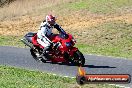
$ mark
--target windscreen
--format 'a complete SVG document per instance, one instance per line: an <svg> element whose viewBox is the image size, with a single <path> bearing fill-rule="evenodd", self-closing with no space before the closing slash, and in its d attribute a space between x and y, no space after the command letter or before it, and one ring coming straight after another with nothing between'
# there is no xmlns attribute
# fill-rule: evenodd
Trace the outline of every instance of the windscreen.
<svg viewBox="0 0 132 88"><path fill-rule="evenodd" d="M64 33L61 32L59 35L59 37L63 39L67 39L69 37L68 34Z"/></svg>

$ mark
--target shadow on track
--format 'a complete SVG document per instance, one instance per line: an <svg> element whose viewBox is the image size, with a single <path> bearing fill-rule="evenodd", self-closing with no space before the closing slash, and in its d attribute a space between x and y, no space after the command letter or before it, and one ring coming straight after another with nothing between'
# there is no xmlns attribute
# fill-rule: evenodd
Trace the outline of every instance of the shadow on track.
<svg viewBox="0 0 132 88"><path fill-rule="evenodd" d="M94 68L117 68L115 67L105 66L101 66L89 65L85 65L81 67L83 67Z"/></svg>
<svg viewBox="0 0 132 88"><path fill-rule="evenodd" d="M89 65L85 65L81 67L94 68L115 68L117 67L105 66L101 66ZM76 65L64 63L56 63L50 62L46 62L44 63L56 64L60 65L73 66L78 66Z"/></svg>

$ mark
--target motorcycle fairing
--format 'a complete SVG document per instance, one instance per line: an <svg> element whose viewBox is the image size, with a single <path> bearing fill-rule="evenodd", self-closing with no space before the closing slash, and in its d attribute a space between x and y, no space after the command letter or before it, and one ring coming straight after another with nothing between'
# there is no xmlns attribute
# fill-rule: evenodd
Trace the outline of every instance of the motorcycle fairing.
<svg viewBox="0 0 132 88"><path fill-rule="evenodd" d="M36 47L45 48L37 42L37 33L32 37L32 41L33 45L38 46Z"/></svg>

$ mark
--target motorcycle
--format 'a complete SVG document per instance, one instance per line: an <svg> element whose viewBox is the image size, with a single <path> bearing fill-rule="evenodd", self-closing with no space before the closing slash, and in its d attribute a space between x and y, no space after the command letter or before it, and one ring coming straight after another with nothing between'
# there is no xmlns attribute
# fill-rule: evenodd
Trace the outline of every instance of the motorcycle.
<svg viewBox="0 0 132 88"><path fill-rule="evenodd" d="M31 54L35 60L41 61L44 62L50 61L54 63L54 62L57 63L65 63L79 66L83 66L85 63L85 59L83 55L79 50L78 48L74 47L74 46L76 42L72 35L67 33L65 33L65 34L61 32L58 34L53 35L50 39L53 43L52 46L49 51L45 56L43 53L43 49L44 47L40 45L37 41L37 33L34 33L30 32L26 34L21 40L26 46L30 47L30 50Z"/></svg>

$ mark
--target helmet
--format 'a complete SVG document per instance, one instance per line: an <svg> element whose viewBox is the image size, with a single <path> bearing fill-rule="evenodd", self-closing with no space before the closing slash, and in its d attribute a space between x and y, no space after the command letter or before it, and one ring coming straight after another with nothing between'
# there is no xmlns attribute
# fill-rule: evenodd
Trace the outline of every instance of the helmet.
<svg viewBox="0 0 132 88"><path fill-rule="evenodd" d="M46 22L51 26L53 26L54 25L56 20L54 16L50 15L47 15L46 18Z"/></svg>

